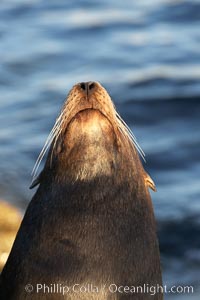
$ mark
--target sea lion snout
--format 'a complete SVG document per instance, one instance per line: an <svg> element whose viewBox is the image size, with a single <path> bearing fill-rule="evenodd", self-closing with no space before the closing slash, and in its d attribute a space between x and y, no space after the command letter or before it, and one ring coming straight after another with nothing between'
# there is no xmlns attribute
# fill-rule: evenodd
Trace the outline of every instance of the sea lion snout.
<svg viewBox="0 0 200 300"><path fill-rule="evenodd" d="M97 83L95 82L90 81L88 82L81 82L80 85L81 90L87 95L85 96L89 96L95 89L96 87L97 89Z"/></svg>

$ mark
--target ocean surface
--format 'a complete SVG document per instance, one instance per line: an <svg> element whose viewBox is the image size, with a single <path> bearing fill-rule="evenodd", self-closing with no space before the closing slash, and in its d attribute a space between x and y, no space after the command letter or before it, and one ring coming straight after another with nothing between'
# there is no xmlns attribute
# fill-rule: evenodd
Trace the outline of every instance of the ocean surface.
<svg viewBox="0 0 200 300"><path fill-rule="evenodd" d="M162 260L164 284L173 285L193 285L195 293L185 294L167 294L165 299L199 299L200 291L200 108L200 1L157 0L123 1L116 0L104 1L81 0L75 1L53 0L48 1L30 0L1 0L0 7L0 198L8 200L24 211L34 192L29 190L32 168L50 130L54 123L69 90L75 83L89 80L101 82L109 92L119 112L133 131L146 154L145 167L155 181L158 191L152 195L158 227Z"/></svg>

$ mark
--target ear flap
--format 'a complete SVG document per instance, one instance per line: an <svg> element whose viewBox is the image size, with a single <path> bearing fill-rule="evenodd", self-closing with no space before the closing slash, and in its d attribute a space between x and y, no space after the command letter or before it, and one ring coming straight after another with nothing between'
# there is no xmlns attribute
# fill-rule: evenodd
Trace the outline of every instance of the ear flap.
<svg viewBox="0 0 200 300"><path fill-rule="evenodd" d="M31 186L30 185L29 189L33 189L35 187L39 184L40 184L41 172L38 176L37 178L36 176L36 179L32 181Z"/></svg>
<svg viewBox="0 0 200 300"><path fill-rule="evenodd" d="M145 172L145 182L148 186L150 188L155 192L157 191L156 187L154 182L148 173Z"/></svg>

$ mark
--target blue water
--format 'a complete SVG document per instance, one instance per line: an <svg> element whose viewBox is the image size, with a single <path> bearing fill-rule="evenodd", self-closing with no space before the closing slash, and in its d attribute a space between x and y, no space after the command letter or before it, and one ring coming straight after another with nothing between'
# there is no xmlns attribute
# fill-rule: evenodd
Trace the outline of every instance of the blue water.
<svg viewBox="0 0 200 300"><path fill-rule="evenodd" d="M31 170L69 90L75 82L94 80L101 81L112 97L120 113L133 130L146 154L147 163L145 167L156 182L158 192L152 195L158 227L163 266L164 282L171 284L194 284L196 293L188 295L166 295L166 299L196 299L200 285L200 185L199 181L200 167L200 96L200 1L196 0L187 1L179 0L101 1L83 0L75 1L53 0L49 1L25 0L2 0L0 7L0 170L0 196L24 210L33 193L28 188L31 181Z"/></svg>

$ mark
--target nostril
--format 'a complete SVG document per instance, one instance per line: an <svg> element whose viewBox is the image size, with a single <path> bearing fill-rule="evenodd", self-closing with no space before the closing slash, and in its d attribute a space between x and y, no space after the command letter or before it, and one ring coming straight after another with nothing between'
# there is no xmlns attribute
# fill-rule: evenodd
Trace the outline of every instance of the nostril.
<svg viewBox="0 0 200 300"><path fill-rule="evenodd" d="M89 82L88 85L88 89L91 90L95 88L95 83L93 82Z"/></svg>
<svg viewBox="0 0 200 300"><path fill-rule="evenodd" d="M79 83L79 85L83 92L84 91L87 95L91 92L93 92L93 90L96 86L96 83L91 81L89 82L83 82Z"/></svg>
<svg viewBox="0 0 200 300"><path fill-rule="evenodd" d="M80 82L80 86L82 90L86 90L87 88L87 83L82 82L81 84Z"/></svg>

